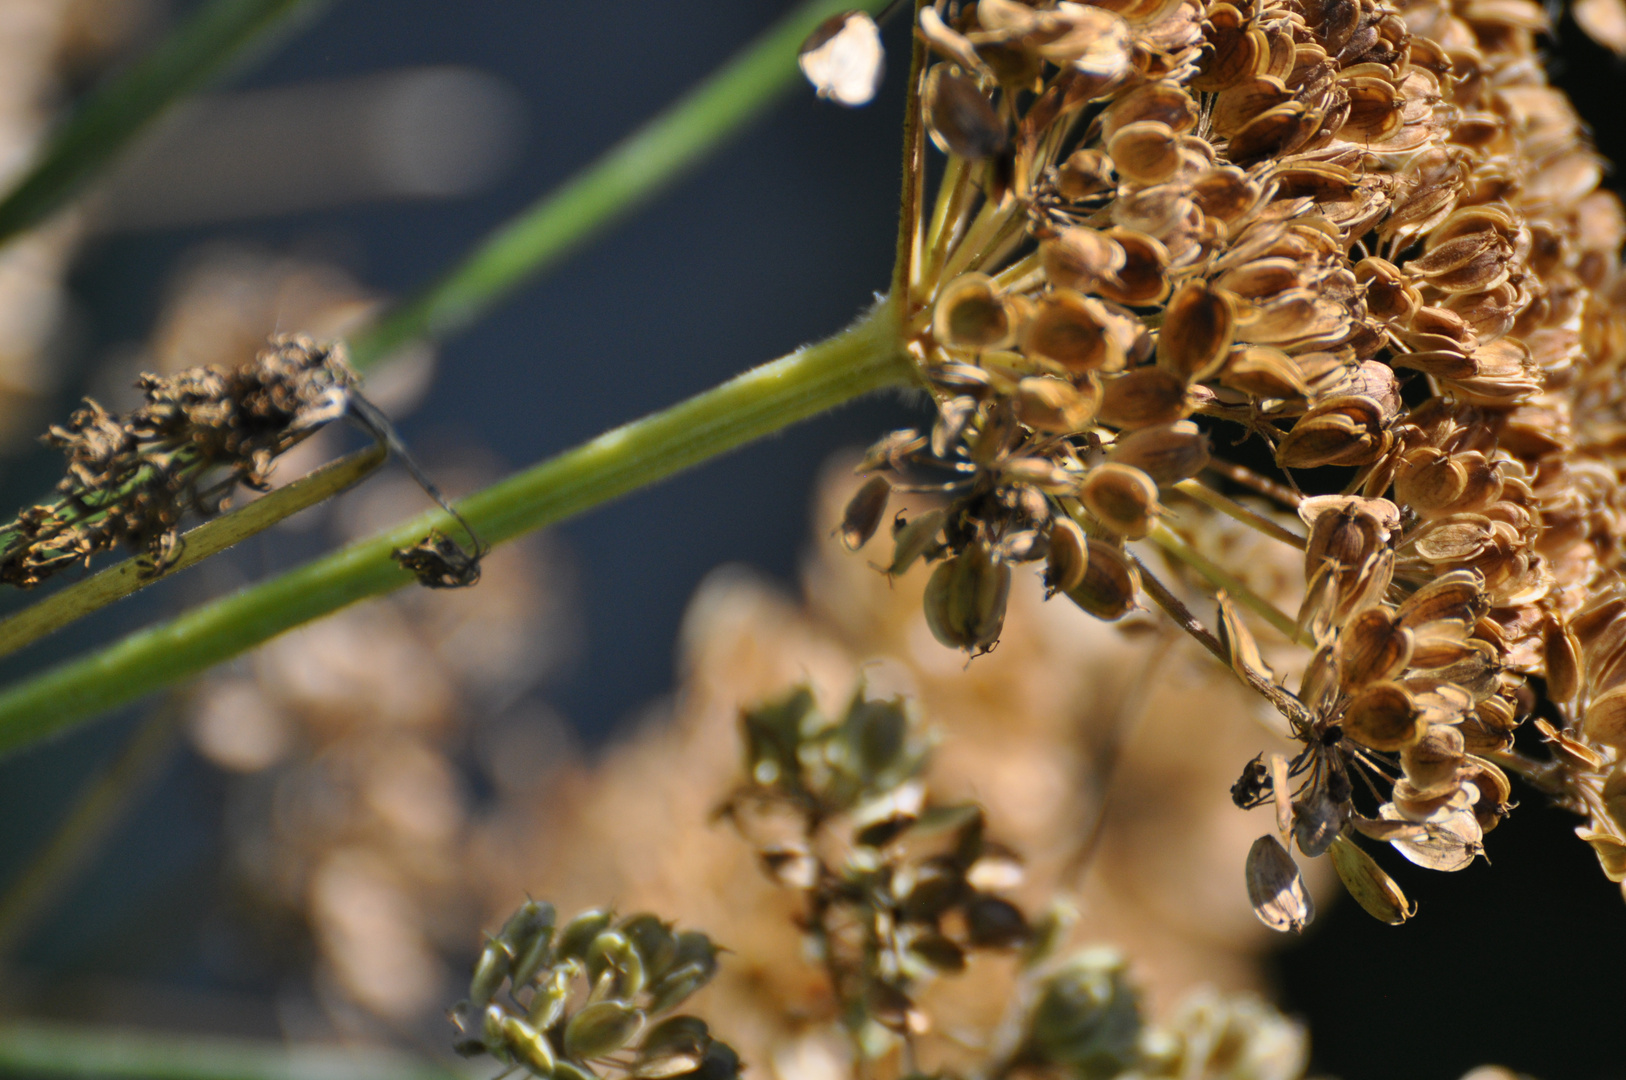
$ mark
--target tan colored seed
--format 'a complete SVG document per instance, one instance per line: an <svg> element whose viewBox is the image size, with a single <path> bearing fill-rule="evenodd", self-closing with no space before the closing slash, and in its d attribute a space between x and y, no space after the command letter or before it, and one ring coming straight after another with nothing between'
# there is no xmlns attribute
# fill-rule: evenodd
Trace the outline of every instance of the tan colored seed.
<svg viewBox="0 0 1626 1080"><path fill-rule="evenodd" d="M1415 914L1415 907L1410 904L1397 883L1383 871L1367 853L1351 840L1341 837L1331 843L1330 852L1336 872L1347 890L1368 914L1390 925L1399 925Z"/></svg>
<svg viewBox="0 0 1626 1080"><path fill-rule="evenodd" d="M1298 869L1291 857L1275 836L1267 834L1254 842L1246 858L1245 877L1250 902L1261 921L1277 932L1300 932L1314 920L1314 907Z"/></svg>

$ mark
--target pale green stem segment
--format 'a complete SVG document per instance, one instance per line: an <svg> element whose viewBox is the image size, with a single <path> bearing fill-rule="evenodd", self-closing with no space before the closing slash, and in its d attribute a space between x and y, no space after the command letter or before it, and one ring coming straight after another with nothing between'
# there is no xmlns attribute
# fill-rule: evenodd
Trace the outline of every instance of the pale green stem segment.
<svg viewBox="0 0 1626 1080"><path fill-rule="evenodd" d="M693 90L575 176L498 229L458 265L351 341L351 362L362 370L407 344L423 338L441 338L468 327L527 280L568 255L594 233L637 209L729 136L762 113L799 77L796 57L803 42L827 17L856 8L878 10L885 0L809 0L781 20Z"/></svg>
<svg viewBox="0 0 1626 1080"><path fill-rule="evenodd" d="M163 1035L144 1031L66 1024L0 1023L0 1074L15 1076L95 1078L135 1080L468 1080L464 1075L429 1061L390 1051L283 1045L277 1042L189 1035Z"/></svg>
<svg viewBox="0 0 1626 1080"><path fill-rule="evenodd" d="M884 301L847 331L746 373L671 408L612 430L461 501L458 508L485 541L496 544L577 514L875 390L910 383L915 371L901 348L895 310ZM202 671L294 627L356 602L407 585L414 579L391 558L394 551L417 544L431 529L462 535L447 514L437 510L272 579L197 608L0 692L0 752L10 751Z"/></svg>
<svg viewBox="0 0 1626 1080"><path fill-rule="evenodd" d="M180 555L159 573L151 573L144 557L129 558L62 590L0 622L0 656L7 655L88 614L197 563L256 534L299 511L331 498L359 482L383 463L388 451L382 446L376 446L331 463L239 509L199 526L180 537Z"/></svg>
<svg viewBox="0 0 1626 1080"><path fill-rule="evenodd" d="M153 780L174 746L184 694L173 694L156 707L137 728L115 759L88 782L65 819L0 896L0 956L10 957L52 902L73 884L102 847L141 791Z"/></svg>
<svg viewBox="0 0 1626 1080"><path fill-rule="evenodd" d="M1239 602L1259 615L1291 641L1313 647L1314 643L1308 640L1293 619L1251 589L1237 577L1208 559L1161 523L1155 523L1147 538L1168 554L1191 568L1217 588L1225 589Z"/></svg>
<svg viewBox="0 0 1626 1080"><path fill-rule="evenodd" d="M0 244L40 222L75 197L87 181L100 171L171 104L202 87L228 64L256 46L263 47L271 34L289 29L296 17L314 14L327 0L212 0L170 34L152 53L92 93L48 142L39 160L0 203Z"/></svg>

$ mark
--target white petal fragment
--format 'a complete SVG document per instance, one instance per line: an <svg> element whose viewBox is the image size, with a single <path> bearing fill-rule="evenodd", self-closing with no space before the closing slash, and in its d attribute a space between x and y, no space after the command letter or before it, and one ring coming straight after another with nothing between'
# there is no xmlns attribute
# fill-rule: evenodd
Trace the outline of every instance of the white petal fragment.
<svg viewBox="0 0 1626 1080"><path fill-rule="evenodd" d="M803 44L798 61L802 71L821 97L848 107L862 106L870 102L878 92L884 73L884 53L878 27L869 15L860 10L835 16L823 23Z"/></svg>

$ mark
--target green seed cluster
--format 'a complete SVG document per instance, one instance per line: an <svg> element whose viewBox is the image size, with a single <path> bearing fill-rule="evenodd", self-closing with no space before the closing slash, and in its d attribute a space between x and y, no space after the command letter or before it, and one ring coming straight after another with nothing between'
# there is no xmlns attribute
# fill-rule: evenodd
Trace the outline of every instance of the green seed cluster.
<svg viewBox="0 0 1626 1080"><path fill-rule="evenodd" d="M718 948L701 932L679 931L647 912L619 919L609 910L589 909L558 928L552 904L528 900L484 946L471 979L468 999L455 1009L452 1017L464 1034L456 1049L466 1056L488 1055L546 1080L592 1080L609 1075L647 1080L733 1080L739 1071L738 1058L728 1046L711 1038L705 1022L691 1015L668 1015L716 974Z"/></svg>

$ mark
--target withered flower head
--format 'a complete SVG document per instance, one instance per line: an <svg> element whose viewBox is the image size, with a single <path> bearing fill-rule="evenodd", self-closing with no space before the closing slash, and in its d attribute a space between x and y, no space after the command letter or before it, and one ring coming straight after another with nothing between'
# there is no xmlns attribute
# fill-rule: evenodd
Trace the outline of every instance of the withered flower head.
<svg viewBox="0 0 1626 1080"><path fill-rule="evenodd" d="M277 337L249 363L233 369L196 368L171 376L145 375L137 382L146 402L121 419L88 398L65 425L53 426L42 441L67 455L67 474L58 485L59 501L23 510L14 523L0 531L0 581L26 588L121 543L152 558L159 567L169 559L184 514L218 512L238 483L259 491L267 486L274 459L325 423L345 414L356 380L338 347L316 345L305 337Z"/></svg>

